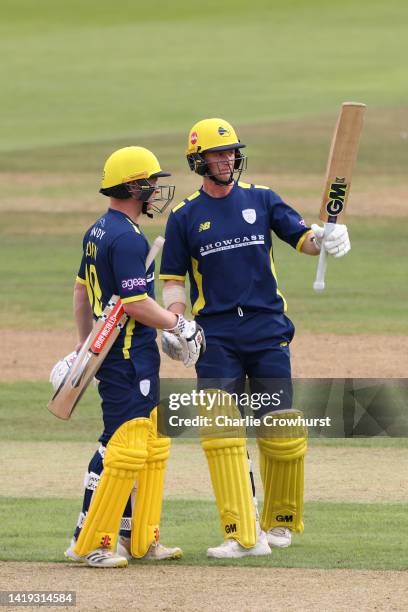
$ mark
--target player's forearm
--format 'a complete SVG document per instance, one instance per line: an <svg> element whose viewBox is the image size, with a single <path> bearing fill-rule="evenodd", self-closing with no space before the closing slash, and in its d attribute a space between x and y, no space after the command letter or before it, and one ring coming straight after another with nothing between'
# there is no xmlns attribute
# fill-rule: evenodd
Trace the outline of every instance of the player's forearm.
<svg viewBox="0 0 408 612"><path fill-rule="evenodd" d="M170 306L169 306L168 310L173 313L178 314L184 315L186 308L184 304L179 303L175 303Z"/></svg>
<svg viewBox="0 0 408 612"><path fill-rule="evenodd" d="M175 327L177 323L177 318L175 314L161 307L156 301L149 297L145 298L147 299L129 303L123 305L126 314L137 321L147 326L162 329L171 329Z"/></svg>
<svg viewBox="0 0 408 612"><path fill-rule="evenodd" d="M306 237L303 243L301 248L301 252L310 255L315 256L319 255L320 251L316 243L316 238L313 232L310 232Z"/></svg>
<svg viewBox="0 0 408 612"><path fill-rule="evenodd" d="M81 345L92 330L93 326L93 319L92 312L87 293L86 287L82 284L76 283L74 289L74 298L73 302L74 306L74 314L78 335L78 340Z"/></svg>
<svg viewBox="0 0 408 612"><path fill-rule="evenodd" d="M182 281L173 280L165 281L163 291L163 298L164 306L170 311L174 313L184 315L186 309L185 288L185 283Z"/></svg>

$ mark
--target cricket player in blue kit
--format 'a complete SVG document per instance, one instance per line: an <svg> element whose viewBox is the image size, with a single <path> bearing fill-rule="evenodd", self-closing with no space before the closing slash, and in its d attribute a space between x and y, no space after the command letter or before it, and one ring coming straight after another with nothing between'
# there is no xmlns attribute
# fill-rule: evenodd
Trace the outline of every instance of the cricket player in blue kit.
<svg viewBox="0 0 408 612"><path fill-rule="evenodd" d="M240 393L248 378L251 392L268 391L271 397L282 391L278 404L272 401L254 416L263 417L276 411L282 418L302 415L292 407L291 369L289 345L294 335L294 326L286 314L287 304L278 286L271 232L298 251L311 255L319 254L323 231L317 224L309 228L301 216L268 187L241 182L240 177L247 161L234 128L226 120L214 118L201 121L194 125L189 134L187 156L190 169L202 177L203 183L200 189L173 208L168 220L160 276L165 282L163 297L165 307L183 315L185 308L185 277L189 275L192 313L205 332L207 349L195 365L200 387ZM208 549L208 557L224 558L270 554L270 546L290 546L292 532L303 532L303 501L304 459L307 443L305 429L300 426L285 430L275 437L267 434L265 427L259 429L257 436L264 493L263 512L258 526L248 465L245 434L242 429L221 439L219 433L207 428L201 435L202 445L206 454L225 541L219 546ZM337 227L325 244L326 250L338 258L351 248L345 225ZM181 358L178 339L164 332L162 341L164 351L175 359Z"/></svg>
<svg viewBox="0 0 408 612"><path fill-rule="evenodd" d="M170 439L157 436L157 406L159 402L159 372L160 360L156 339L156 328L167 329L171 335L177 335L184 346L183 362L192 366L199 356L203 338L199 325L164 309L154 299L154 262L145 270L149 244L138 224L141 214L154 210L160 212L173 200L174 186L157 184L158 178L171 176L161 170L158 160L149 150L141 147L126 147L114 152L105 163L101 193L110 198L110 207L86 232L83 242L83 254L74 290L74 308L79 337L78 351L92 329L93 320L99 317L113 294L119 295L129 319L99 370L97 376L102 404L104 429L100 439L100 447L91 460L85 480L85 496L74 538L65 555L71 560L83 562L93 567L126 567L130 558L161 559L179 558L183 552L178 548L165 548L159 541L159 528L162 500L164 474L170 447ZM121 536L117 544L119 529Z"/></svg>

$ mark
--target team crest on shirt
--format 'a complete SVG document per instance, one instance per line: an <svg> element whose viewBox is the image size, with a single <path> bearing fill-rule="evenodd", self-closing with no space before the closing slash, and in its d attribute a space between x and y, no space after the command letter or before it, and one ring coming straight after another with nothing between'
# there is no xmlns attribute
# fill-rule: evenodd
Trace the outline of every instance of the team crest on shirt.
<svg viewBox="0 0 408 612"><path fill-rule="evenodd" d="M255 209L245 209L243 210L242 211L242 215L244 219L247 223L252 224L256 221L256 213Z"/></svg>
<svg viewBox="0 0 408 612"><path fill-rule="evenodd" d="M150 390L150 380L146 379L142 379L139 384L140 390L143 396L147 396Z"/></svg>

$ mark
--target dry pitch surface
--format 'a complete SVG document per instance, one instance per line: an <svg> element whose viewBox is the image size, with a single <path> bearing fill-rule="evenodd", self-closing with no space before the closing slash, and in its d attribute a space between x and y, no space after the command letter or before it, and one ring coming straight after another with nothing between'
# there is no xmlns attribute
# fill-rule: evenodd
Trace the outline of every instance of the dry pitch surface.
<svg viewBox="0 0 408 612"><path fill-rule="evenodd" d="M400 611L405 610L408 602L408 589L406 575L402 572L377 572L338 570L239 568L215 567L133 566L125 570L94 570L90 568L53 564L0 563L1 587L10 590L25 589L46 590L77 590L77 610L108 610L112 612L128 610L153 611L233 611L253 612L258 611L339 611L349 612L352 608L363 612L377 610Z"/></svg>
<svg viewBox="0 0 408 612"><path fill-rule="evenodd" d="M408 336L364 335L346 335L297 333L291 346L293 375L298 378L402 378L406 376L406 356L408 352ZM21 380L34 381L47 380L52 366L61 356L70 353L75 343L75 336L73 332L58 332L58 343L56 343L56 332L42 331L19 331L1 329L0 334L0 344L2 348L0 355L0 382L11 382ZM194 372L164 356L162 357L161 376L165 378L177 378L194 377Z"/></svg>

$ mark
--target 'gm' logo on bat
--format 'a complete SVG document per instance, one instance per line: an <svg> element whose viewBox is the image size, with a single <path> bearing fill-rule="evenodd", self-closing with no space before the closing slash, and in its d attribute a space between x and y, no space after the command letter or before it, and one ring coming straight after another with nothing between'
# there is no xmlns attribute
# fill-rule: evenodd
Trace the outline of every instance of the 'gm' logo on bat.
<svg viewBox="0 0 408 612"><path fill-rule="evenodd" d="M329 194L329 200L326 205L326 210L329 216L338 216L342 212L344 208L346 195L348 186L344 178L336 177L336 181L331 184Z"/></svg>

